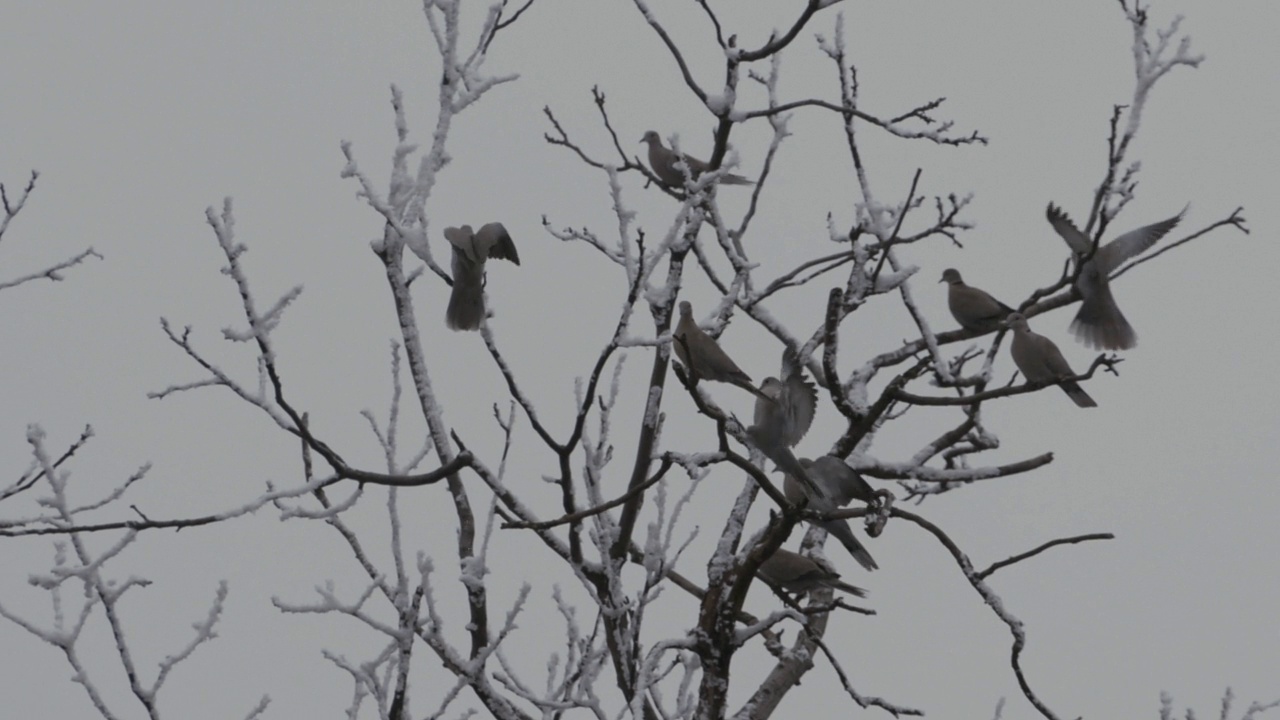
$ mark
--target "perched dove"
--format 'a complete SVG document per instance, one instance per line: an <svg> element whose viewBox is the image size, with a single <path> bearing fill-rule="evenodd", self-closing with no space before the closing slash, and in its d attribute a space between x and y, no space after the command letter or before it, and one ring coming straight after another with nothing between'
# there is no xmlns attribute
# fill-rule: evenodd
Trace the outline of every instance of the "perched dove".
<svg viewBox="0 0 1280 720"><path fill-rule="evenodd" d="M679 306L680 318L674 331L672 342L675 353L690 373L693 381L702 380L724 382L739 386L772 403L770 398L754 386L749 376L720 348L718 344L699 327L693 318L691 304L687 301L680 301Z"/></svg>
<svg viewBox="0 0 1280 720"><path fill-rule="evenodd" d="M1007 322L1013 332L1011 355L1017 366L1029 382L1056 382L1079 407L1097 407L1096 403L1075 380L1060 380L1075 375L1057 346L1049 339L1031 331L1024 316L1019 313L1010 314Z"/></svg>
<svg viewBox="0 0 1280 720"><path fill-rule="evenodd" d="M453 286L446 312L446 325L454 330L477 330L485 316L484 294L485 264L488 258L506 259L519 266L519 258L512 239L502 224L494 222L482 226L478 232L473 232L471 226L447 227L443 233L452 246L452 262Z"/></svg>
<svg viewBox="0 0 1280 720"><path fill-rule="evenodd" d="M840 575L808 557L785 549L779 548L759 566L758 575L767 582L793 593L800 593L823 587L844 591L858 597L865 597L867 591L840 581Z"/></svg>
<svg viewBox="0 0 1280 720"><path fill-rule="evenodd" d="M964 329L974 332L985 333L996 331L1002 327L1002 321L1014 310L981 289L965 284L957 270L951 268L944 270L940 282L948 282L948 304L951 314Z"/></svg>
<svg viewBox="0 0 1280 720"><path fill-rule="evenodd" d="M1083 264L1075 285L1082 297L1081 307L1069 327L1078 339L1090 348L1118 350L1133 348L1137 343L1136 333L1117 305L1109 286L1110 275L1126 260L1148 249L1176 226L1183 216L1181 212L1171 218L1128 232L1099 247L1093 257ZM1067 244L1079 262L1093 250L1093 241L1077 228L1073 221L1060 209L1050 202L1046 212L1048 221Z"/></svg>
<svg viewBox="0 0 1280 720"><path fill-rule="evenodd" d="M789 502L798 503L802 497L809 497L808 508L816 512L826 514L848 504L855 497L869 503L875 500L874 492L864 479L835 456L824 456L816 461L799 458L798 463L819 492L810 492L803 482L796 481L798 476L783 467L787 475L784 479L784 492ZM847 519L840 518L813 522L837 539L857 562L869 571L878 569L878 564L857 538Z"/></svg>
<svg viewBox="0 0 1280 720"><path fill-rule="evenodd" d="M815 460L799 457L799 464L807 471L809 476L834 504L840 507L848 506L855 499L871 505L878 501L875 492L867 481L840 458L829 455L825 455ZM784 493L788 501L796 503L805 496L802 485L790 476L784 479Z"/></svg>
<svg viewBox="0 0 1280 720"><path fill-rule="evenodd" d="M684 154L679 154L664 146L661 139L656 131L650 130L645 133L641 141L648 144L648 155L649 163L654 173L663 184L672 188L683 188L685 184L685 172L676 165L681 159L687 168L689 176L695 181L703 173L710 170L710 164ZM719 177L719 183L729 185L754 185L752 181L740 175L725 173Z"/></svg>

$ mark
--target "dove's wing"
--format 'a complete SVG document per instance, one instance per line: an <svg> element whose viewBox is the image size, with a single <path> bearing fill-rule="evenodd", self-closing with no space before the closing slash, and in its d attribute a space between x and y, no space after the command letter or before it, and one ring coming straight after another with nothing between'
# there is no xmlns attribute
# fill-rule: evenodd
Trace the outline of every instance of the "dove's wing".
<svg viewBox="0 0 1280 720"><path fill-rule="evenodd" d="M1098 251L1096 262L1104 274L1109 275L1125 261L1147 250L1168 233L1181 221L1186 208L1182 212L1165 220L1130 231L1114 239Z"/></svg>
<svg viewBox="0 0 1280 720"><path fill-rule="evenodd" d="M501 223L493 222L482 226L479 231L475 233L474 243L478 254L483 257L508 260L519 266L520 262L516 248L510 235Z"/></svg>
<svg viewBox="0 0 1280 720"><path fill-rule="evenodd" d="M1081 256L1089 253L1093 244L1089 237L1079 230L1068 215L1051 202L1046 209L1046 217L1051 225L1067 244L1073 253Z"/></svg>

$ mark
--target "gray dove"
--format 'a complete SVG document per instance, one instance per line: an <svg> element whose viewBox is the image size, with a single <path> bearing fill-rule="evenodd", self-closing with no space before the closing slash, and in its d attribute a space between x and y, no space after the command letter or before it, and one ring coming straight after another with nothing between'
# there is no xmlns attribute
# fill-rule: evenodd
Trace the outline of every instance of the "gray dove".
<svg viewBox="0 0 1280 720"><path fill-rule="evenodd" d="M817 388L804 378L803 374L797 370L784 381L768 376L761 384L760 389L763 397L757 400L754 411L754 426L763 428L768 427L778 443L793 448L804 436L812 425L816 409L817 399Z"/></svg>
<svg viewBox="0 0 1280 720"><path fill-rule="evenodd" d="M754 410L754 424L745 431L757 448L788 476L795 476L802 482L816 488L791 450L803 437L811 426L816 409L817 389L805 379L798 365L793 365L785 382L773 377L764 379Z"/></svg>
<svg viewBox="0 0 1280 720"><path fill-rule="evenodd" d="M830 455L825 455L815 460L799 457L799 463L807 472L809 476L834 504L840 507L848 506L855 499L868 504L876 504L877 498L874 489L859 473L838 457ZM788 501L796 503L805 496L802 485L793 478L789 476L784 479L784 493Z"/></svg>
<svg viewBox="0 0 1280 720"><path fill-rule="evenodd" d="M750 378L719 346L716 342L701 329L693 318L691 304L687 301L680 301L679 306L680 318L674 331L672 342L675 353L691 374L692 382L702 380L724 382L735 385L771 402L771 398L755 387Z"/></svg>
<svg viewBox="0 0 1280 720"><path fill-rule="evenodd" d="M951 314L964 329L974 332L985 333L996 331L1002 327L1002 321L1014 310L981 289L965 284L957 270L949 268L944 270L940 282L948 282L948 304Z"/></svg>
<svg viewBox="0 0 1280 720"><path fill-rule="evenodd" d="M871 504L875 499L874 492L862 477L839 458L827 455L813 461L806 458L799 459L798 463L819 492L809 492L804 484L790 471L784 479L784 493L789 502L798 503L802 497L809 497L808 508L816 512L825 514L847 505L855 498ZM848 552L868 571L878 569L878 564L856 537L847 519L839 518L813 522L841 542Z"/></svg>
<svg viewBox="0 0 1280 720"><path fill-rule="evenodd" d="M1081 305L1069 328L1089 348L1117 350L1133 348L1137 343L1136 333L1116 304L1109 285L1110 275L1125 261L1148 249L1176 226L1183 216L1181 212L1171 218L1130 231L1099 247L1092 257L1082 265L1075 286L1083 298ZM1047 220L1068 245L1079 263L1093 248L1093 241L1080 230L1061 209L1050 203L1046 212Z"/></svg>
<svg viewBox="0 0 1280 720"><path fill-rule="evenodd" d="M657 178L666 186L672 188L684 188L686 174L676 165L681 159L687 168L689 177L696 181L701 174L711 169L708 163L683 154L679 154L664 146L661 139L656 131L648 130L640 141L648 144L648 158L650 166ZM752 181L740 175L725 173L719 179L720 184L733 185L754 185Z"/></svg>
<svg viewBox="0 0 1280 720"><path fill-rule="evenodd" d="M840 581L840 575L808 557L785 549L779 548L758 567L758 576L771 584L793 593L800 593L823 587L844 591L858 597L865 597L867 591Z"/></svg>
<svg viewBox="0 0 1280 720"><path fill-rule="evenodd" d="M1062 379L1075 375L1059 349L1051 340L1030 330L1025 317L1019 313L1010 314L1007 322L1013 332L1011 355L1016 365L1029 382L1056 382L1079 407L1097 407L1096 403L1076 381Z"/></svg>
<svg viewBox="0 0 1280 720"><path fill-rule="evenodd" d="M494 222L482 226L478 232L473 232L471 226L449 227L444 230L445 237L451 243L453 286L446 312L446 324L450 329L467 331L478 329L486 314L484 298L485 263L489 258L506 259L519 266L520 261L512 239L502 224Z"/></svg>

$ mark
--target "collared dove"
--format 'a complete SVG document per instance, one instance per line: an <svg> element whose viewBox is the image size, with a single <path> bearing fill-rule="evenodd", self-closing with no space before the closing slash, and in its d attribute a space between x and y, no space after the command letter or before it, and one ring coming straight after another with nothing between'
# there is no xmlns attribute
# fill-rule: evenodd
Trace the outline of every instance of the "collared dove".
<svg viewBox="0 0 1280 720"><path fill-rule="evenodd" d="M799 365L786 362L784 355L784 366L789 366L789 373L785 382L774 377L768 377L762 382L760 392L754 408L754 424L745 430L752 443L783 472L788 476L795 476L802 482L816 488L804 468L791 450L803 437L811 426L816 409L817 389L805 379Z"/></svg>
<svg viewBox="0 0 1280 720"><path fill-rule="evenodd" d="M1137 343L1136 333L1117 305L1109 286L1110 275L1126 260L1148 249L1176 226L1186 209L1178 214L1165 220L1130 231L1099 247L1094 255L1082 266L1075 286L1082 296L1081 307L1069 326L1076 338L1090 348L1118 350L1133 348ZM1078 263L1093 250L1093 241L1076 227L1072 220L1061 209L1050 203L1045 211L1048 221L1070 248Z"/></svg>
<svg viewBox="0 0 1280 720"><path fill-rule="evenodd" d="M738 386L770 402L771 398L755 387L750 378L719 346L716 342L699 327L693 318L691 304L687 301L680 301L679 306L680 317L673 334L672 342L675 353L689 372L693 381L702 380L724 382Z"/></svg>
<svg viewBox="0 0 1280 720"><path fill-rule="evenodd" d="M779 548L759 566L757 574L767 582L790 592L798 594L822 587L844 591L858 597L865 597L867 591L840 581L840 575L808 557L785 549Z"/></svg>
<svg viewBox="0 0 1280 720"><path fill-rule="evenodd" d="M1016 365L1029 382L1056 382L1079 407L1097 407L1096 403L1076 381L1062 379L1075 375L1059 349L1051 340L1030 330L1025 317L1018 312L1009 316L1007 323L1013 332L1011 355Z"/></svg>
<svg viewBox="0 0 1280 720"><path fill-rule="evenodd" d="M768 429L778 443L793 448L804 436L812 424L816 410L817 398L817 388L805 378L798 369L784 381L768 376L761 384L761 397L757 399L754 410L754 426Z"/></svg>
<svg viewBox="0 0 1280 720"><path fill-rule="evenodd" d="M446 324L451 330L477 330L486 314L484 296L485 264L488 258L506 259L519 266L520 261L512 239L502 224L496 222L483 225L478 232L473 232L471 226L449 227L444 230L445 237L451 243L453 286L446 312Z"/></svg>
<svg viewBox="0 0 1280 720"><path fill-rule="evenodd" d="M847 506L855 499L871 505L877 502L876 493L870 484L856 471L837 456L825 455L815 460L807 458L799 458L798 462L807 472L809 476L834 504L841 508ZM788 501L796 503L805 496L803 486L790 475L784 479L784 493Z"/></svg>
<svg viewBox="0 0 1280 720"><path fill-rule="evenodd" d="M657 131L648 130L640 141L648 144L648 158L650 166L657 178L665 185L672 188L683 188L685 184L685 172L676 165L682 159L688 170L688 175L695 181L701 174L710 170L709 164L705 162L684 154L679 154L664 146ZM740 175L725 173L719 177L719 183L729 185L754 185L752 181Z"/></svg>
<svg viewBox="0 0 1280 720"><path fill-rule="evenodd" d="M784 493L789 502L797 503L807 496L809 509L822 514L834 512L840 507L847 505L855 498L871 504L875 499L874 492L862 477L840 459L833 456L824 456L815 461L804 458L798 460L798 464L819 492L810 492L794 473L788 471L784 481ZM839 541L853 558L868 571L878 569L878 564L856 537L847 519L839 518L813 522Z"/></svg>
<svg viewBox="0 0 1280 720"><path fill-rule="evenodd" d="M981 289L965 284L957 270L949 268L944 270L940 282L948 282L948 304L951 314L964 329L975 332L986 333L996 331L1002 327L1002 321L1014 310Z"/></svg>

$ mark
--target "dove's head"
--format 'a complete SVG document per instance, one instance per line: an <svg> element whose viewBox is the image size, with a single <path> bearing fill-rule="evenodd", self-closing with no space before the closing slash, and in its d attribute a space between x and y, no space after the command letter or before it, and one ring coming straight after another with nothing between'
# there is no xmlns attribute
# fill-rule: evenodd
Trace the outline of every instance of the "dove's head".
<svg viewBox="0 0 1280 720"><path fill-rule="evenodd" d="M1005 325L1009 328L1016 331L1029 331L1029 327L1025 316L1020 313L1015 312L1008 315L1005 321Z"/></svg>
<svg viewBox="0 0 1280 720"><path fill-rule="evenodd" d="M955 268L947 268L943 273L939 282L946 282L949 284L960 284L963 282L960 274Z"/></svg>
<svg viewBox="0 0 1280 720"><path fill-rule="evenodd" d="M761 392L771 398L776 400L781 396L784 391L785 385L780 379L771 376L765 378L761 383L760 388Z"/></svg>
<svg viewBox="0 0 1280 720"><path fill-rule="evenodd" d="M644 133L641 142L648 143L652 146L654 144L661 145L661 140L659 134L653 130L649 130Z"/></svg>
<svg viewBox="0 0 1280 720"><path fill-rule="evenodd" d="M679 304L679 310L681 318L692 318L692 309L690 301L681 301Z"/></svg>
<svg viewBox="0 0 1280 720"><path fill-rule="evenodd" d="M446 238L454 248L464 253L470 253L473 234L472 227L468 225L464 225L460 227L445 227L444 234Z"/></svg>

